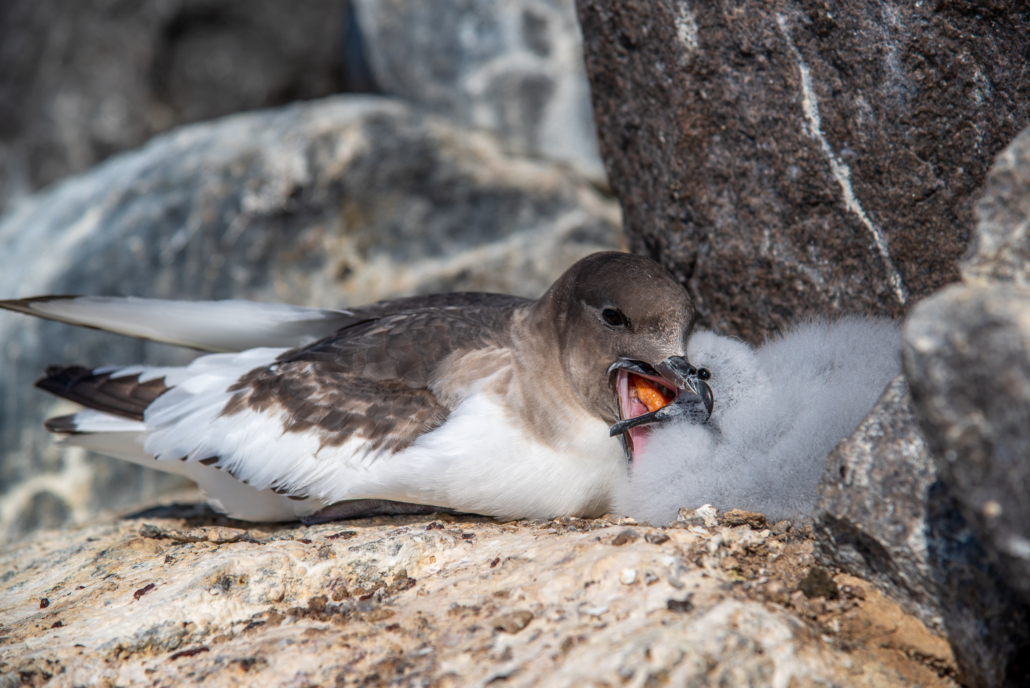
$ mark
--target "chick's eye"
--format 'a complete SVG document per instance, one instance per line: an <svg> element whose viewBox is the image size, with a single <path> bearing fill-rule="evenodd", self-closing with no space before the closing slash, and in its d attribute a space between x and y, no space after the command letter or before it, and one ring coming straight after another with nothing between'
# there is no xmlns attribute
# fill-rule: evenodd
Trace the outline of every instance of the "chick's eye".
<svg viewBox="0 0 1030 688"><path fill-rule="evenodd" d="M709 370L705 368L699 368L697 374L698 379L702 380L706 380L710 379L711 375Z"/></svg>
<svg viewBox="0 0 1030 688"><path fill-rule="evenodd" d="M624 315L619 311L611 308L607 308L602 311L602 317L608 325L615 327L621 327L626 326L628 322Z"/></svg>

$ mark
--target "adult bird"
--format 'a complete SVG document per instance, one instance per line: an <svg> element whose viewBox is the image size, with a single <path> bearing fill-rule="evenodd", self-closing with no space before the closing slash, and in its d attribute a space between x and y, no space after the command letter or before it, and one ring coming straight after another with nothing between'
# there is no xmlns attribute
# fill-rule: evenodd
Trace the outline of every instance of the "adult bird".
<svg viewBox="0 0 1030 688"><path fill-rule="evenodd" d="M377 512L412 512L429 506L510 519L523 517L596 516L609 510L611 490L625 470L627 445L610 436L609 427L629 418L615 388L629 376L649 375L663 391L664 413L654 424L682 415L706 415L711 403L684 356L695 313L687 292L663 267L648 259L614 251L590 255L573 265L537 301L504 295L471 293L413 297L346 310L324 310L236 301L194 303L131 298L45 297L0 302L1 307L50 319L212 352L183 367L111 366L98 368L50 367L38 387L88 407L77 414L50 419L46 426L72 444L195 480L216 510L244 520L318 520Z"/></svg>
<svg viewBox="0 0 1030 688"><path fill-rule="evenodd" d="M680 507L695 508L707 503L722 509L738 508L762 513L772 520L808 520L817 498L817 487L829 452L861 423L891 379L900 373L898 324L887 320L850 317L833 322L815 321L802 324L755 350L735 339L700 330L690 336L687 355L715 396L714 408L708 421L685 419L653 429L634 458L626 477L615 490L614 512L661 525L674 520Z"/></svg>

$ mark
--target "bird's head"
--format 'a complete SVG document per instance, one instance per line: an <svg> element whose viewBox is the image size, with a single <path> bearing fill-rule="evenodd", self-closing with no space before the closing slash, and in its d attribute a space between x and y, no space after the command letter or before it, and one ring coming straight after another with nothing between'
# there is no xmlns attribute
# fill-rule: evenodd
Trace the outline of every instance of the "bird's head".
<svg viewBox="0 0 1030 688"><path fill-rule="evenodd" d="M698 370L686 359L687 344L695 318L695 308L687 291L665 268L648 258L615 252L602 252L586 257L569 268L538 302L541 314L551 322L558 339L562 368L580 405L612 426L611 435L624 435L631 457L650 426L685 417L704 423L713 408L711 390L698 376Z"/></svg>
<svg viewBox="0 0 1030 688"><path fill-rule="evenodd" d="M688 377L694 384L692 390L697 396L681 389L674 399L657 411L644 415L632 415L611 428L613 434L624 430L631 458L635 458L647 443L649 429L660 423L681 422L704 426L708 431L718 434L722 432L724 421L743 400L761 392L766 381L754 350L742 341L703 330L692 332L687 344L687 357L693 370ZM630 385L640 380L630 375Z"/></svg>
<svg viewBox="0 0 1030 688"><path fill-rule="evenodd" d="M724 416L735 408L742 399L754 395L762 386L765 381L754 349L742 341L703 330L697 330L690 337L687 347L688 357L697 368L699 377L705 380L718 402L707 422L712 428L718 428Z"/></svg>

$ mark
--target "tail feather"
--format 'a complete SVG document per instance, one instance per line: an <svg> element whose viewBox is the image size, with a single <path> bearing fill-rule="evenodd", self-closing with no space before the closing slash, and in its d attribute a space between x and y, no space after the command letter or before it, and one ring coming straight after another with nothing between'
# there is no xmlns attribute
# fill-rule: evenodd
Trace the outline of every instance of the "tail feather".
<svg viewBox="0 0 1030 688"><path fill-rule="evenodd" d="M145 410L154 400L169 389L162 378L152 379L140 383L140 374L113 376L115 371L108 369L91 370L80 366L49 366L45 377L36 382L36 386L57 396L96 410L122 417L141 421ZM63 419L59 418L47 422L56 422Z"/></svg>
<svg viewBox="0 0 1030 688"><path fill-rule="evenodd" d="M61 444L77 446L139 465L182 476L196 483L208 498L210 504L218 511L242 520L253 521L289 521L308 516L324 506L317 500L296 501L267 489L258 490L239 481L226 472L199 462L161 461L146 453L143 447L145 432L123 431L90 431L83 428L104 426L105 422L96 412L84 411L75 416L83 416L78 433L63 437ZM114 426L128 421L109 417L107 422Z"/></svg>

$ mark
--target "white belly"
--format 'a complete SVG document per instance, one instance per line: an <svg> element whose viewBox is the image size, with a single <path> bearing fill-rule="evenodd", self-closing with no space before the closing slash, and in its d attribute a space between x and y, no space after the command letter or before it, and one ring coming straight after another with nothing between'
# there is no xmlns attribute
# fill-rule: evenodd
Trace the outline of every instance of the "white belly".
<svg viewBox="0 0 1030 688"><path fill-rule="evenodd" d="M393 456L380 457L370 469L387 489L381 497L448 507L462 511L494 516L501 519L550 518L566 515L598 516L609 510L611 493L617 481L626 474L627 462L619 439L609 437L606 423L584 413L555 420L562 423L560 447L541 442L523 428L489 395L478 393L467 398L440 428L419 438L411 447Z"/></svg>

